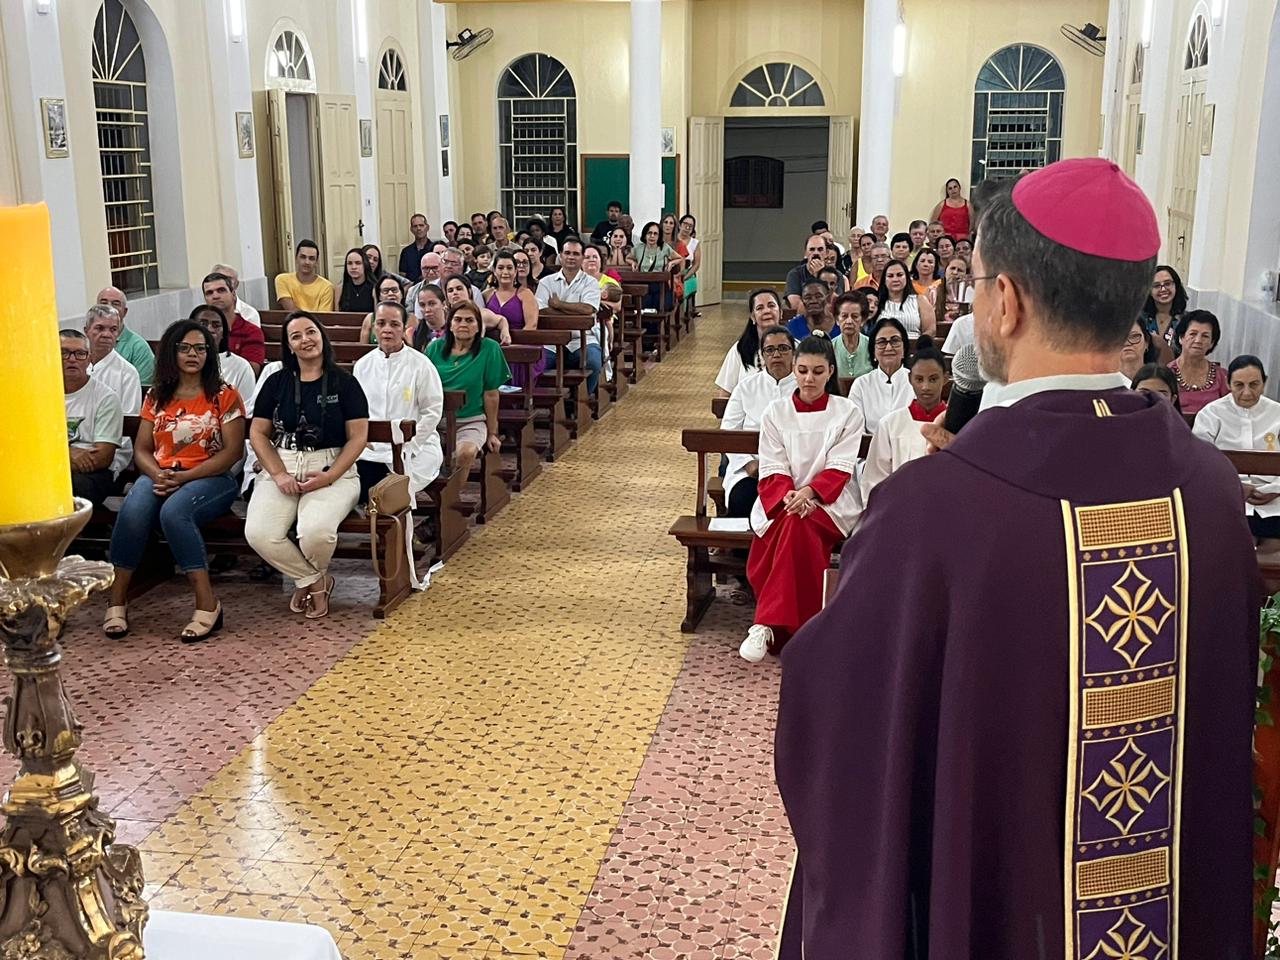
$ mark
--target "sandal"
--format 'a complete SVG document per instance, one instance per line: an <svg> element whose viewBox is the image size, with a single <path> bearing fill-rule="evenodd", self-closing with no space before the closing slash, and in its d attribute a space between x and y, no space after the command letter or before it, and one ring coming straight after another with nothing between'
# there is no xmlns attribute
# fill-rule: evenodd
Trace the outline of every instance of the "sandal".
<svg viewBox="0 0 1280 960"><path fill-rule="evenodd" d="M308 595L308 608L305 615L307 619L315 620L327 616L329 609L329 597L335 585L335 579L331 576L326 574L323 579L328 584L323 590L313 591Z"/></svg>
<svg viewBox="0 0 1280 960"><path fill-rule="evenodd" d="M296 587L292 595L289 604L289 610L294 613L303 613L309 608L309 600L310 594L309 587Z"/></svg>
<svg viewBox="0 0 1280 960"><path fill-rule="evenodd" d="M120 639L126 636L129 630L126 614L127 608L124 604L117 606L109 606L106 611L102 627L104 634L108 637L114 639Z"/></svg>
<svg viewBox="0 0 1280 960"><path fill-rule="evenodd" d="M219 601L214 611L195 610L191 620L184 628L179 638L184 644L193 644L204 640L223 626L223 610Z"/></svg>

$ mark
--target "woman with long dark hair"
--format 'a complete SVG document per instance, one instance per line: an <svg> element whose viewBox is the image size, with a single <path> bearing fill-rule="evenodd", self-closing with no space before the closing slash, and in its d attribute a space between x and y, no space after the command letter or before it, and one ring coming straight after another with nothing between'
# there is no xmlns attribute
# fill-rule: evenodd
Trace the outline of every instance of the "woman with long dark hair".
<svg viewBox="0 0 1280 960"><path fill-rule="evenodd" d="M503 317L507 323L508 330L536 329L539 309L535 295L529 288L517 286L515 257L512 251L504 249L498 252L493 264L493 271L497 284L487 301L487 309ZM527 372L535 385L546 366L546 350ZM520 367L513 374L513 385L525 387L525 367Z"/></svg>
<svg viewBox="0 0 1280 960"><path fill-rule="evenodd" d="M568 223L566 209L560 205L551 208L549 215L549 226L548 235L554 238L559 250L566 236L578 236L578 231L576 227Z"/></svg>
<svg viewBox="0 0 1280 960"><path fill-rule="evenodd" d="M892 259L884 269L878 291L880 316L899 319L910 337L914 338L923 333L931 335L936 331L936 312L929 301L922 302L911 285L909 268L905 262Z"/></svg>
<svg viewBox="0 0 1280 960"><path fill-rule="evenodd" d="M339 300L338 309L343 312L371 312L374 304L374 281L368 260L361 248L353 248L347 252L344 262L344 275Z"/></svg>
<svg viewBox="0 0 1280 960"><path fill-rule="evenodd" d="M1176 333L1177 326L1188 305L1188 297L1178 272L1171 266L1162 264L1157 266L1152 280L1151 291L1142 310L1142 319L1151 333L1168 344L1175 355L1181 350Z"/></svg>
<svg viewBox="0 0 1280 960"><path fill-rule="evenodd" d="M762 368L760 352L760 336L763 331L782 324L782 298L774 288L759 288L750 293L748 299L748 318L745 326L737 341L729 348L715 379L718 396L729 397L737 383L748 374Z"/></svg>
<svg viewBox="0 0 1280 960"><path fill-rule="evenodd" d="M393 302L404 305L404 288L392 275L385 275L376 282L375 289L375 304L383 302ZM379 341L373 328L374 320L373 311L366 315L361 327L360 341L374 345Z"/></svg>
<svg viewBox="0 0 1280 960"><path fill-rule="evenodd" d="M185 573L195 597L195 613L178 636L185 644L201 641L223 626L223 613L212 587L201 527L226 513L237 496L238 485L230 471L243 455L245 422L243 402L236 390L223 382L213 335L199 321L179 320L166 329L158 347L152 387L144 403L133 457L140 473L117 516L109 551L115 574L103 628L105 635L116 639L128 634L127 599L132 575L139 565L154 527L161 527L177 567Z"/></svg>
<svg viewBox="0 0 1280 960"><path fill-rule="evenodd" d="M962 195L962 186L957 178L949 178L944 185L944 198L932 211L930 220L941 222L945 234L957 239L970 236L973 218L971 205Z"/></svg>
<svg viewBox="0 0 1280 960"><path fill-rule="evenodd" d="M255 401L250 438L261 472L255 483L245 526L246 540L260 556L296 584L288 607L312 620L326 616L335 581L327 572L337 541L337 528L356 504L361 487L355 463L365 448L368 432L368 401L356 378L336 365L332 346L319 320L306 311L293 311L282 326L282 368L262 383ZM296 525L297 543L289 537Z"/></svg>

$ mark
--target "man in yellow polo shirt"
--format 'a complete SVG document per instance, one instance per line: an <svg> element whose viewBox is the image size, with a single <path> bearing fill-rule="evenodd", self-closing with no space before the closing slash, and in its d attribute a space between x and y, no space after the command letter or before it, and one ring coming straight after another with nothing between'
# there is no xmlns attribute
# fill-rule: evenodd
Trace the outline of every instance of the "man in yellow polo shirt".
<svg viewBox="0 0 1280 960"><path fill-rule="evenodd" d="M315 242L309 239L299 240L295 254L295 273L280 273L275 279L276 296L282 310L306 310L316 312L329 312L334 310L334 287L328 279L317 274L319 250Z"/></svg>

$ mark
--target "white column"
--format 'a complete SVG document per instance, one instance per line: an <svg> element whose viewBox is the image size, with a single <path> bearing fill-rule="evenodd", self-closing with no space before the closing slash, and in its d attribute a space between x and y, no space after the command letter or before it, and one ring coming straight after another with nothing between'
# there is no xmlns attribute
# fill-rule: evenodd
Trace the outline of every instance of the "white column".
<svg viewBox="0 0 1280 960"><path fill-rule="evenodd" d="M424 151L427 215L435 236L439 234L439 225L448 220L455 219L455 169L460 153L458 147L461 130L460 118L450 114L450 98L449 59L445 46L448 37L446 5L433 2L421 5L418 17L418 36L420 56L421 108L421 124ZM443 176L439 116L450 115L450 176ZM399 229L407 231L407 225L400 225Z"/></svg>
<svg viewBox="0 0 1280 960"><path fill-rule="evenodd" d="M629 54L630 88L630 169L629 212L638 227L661 218L664 199L661 160L661 97L649 93L661 62L661 0L631 0L631 38Z"/></svg>
<svg viewBox="0 0 1280 960"><path fill-rule="evenodd" d="M1170 88L1170 59L1176 59L1174 48L1185 29L1185 23L1174 24L1174 18L1168 8L1160 9L1157 0L1142 0L1157 7L1152 16L1152 37L1145 56L1140 111L1145 116L1143 151L1136 161L1135 180L1156 206L1163 227L1167 222L1167 214L1162 209L1165 199L1161 182L1171 170L1167 170L1173 144L1165 142L1170 120L1176 116L1178 91Z"/></svg>
<svg viewBox="0 0 1280 960"><path fill-rule="evenodd" d="M1120 149L1119 135L1124 114L1124 99L1127 82L1125 66L1132 48L1131 38L1127 34L1128 9L1132 0L1109 3L1108 17L1105 29L1106 42L1103 75L1103 86L1100 105L1103 127L1100 155L1114 160L1119 157Z"/></svg>
<svg viewBox="0 0 1280 960"><path fill-rule="evenodd" d="M72 156L52 159L45 157L40 98L67 99L56 6L44 14L37 13L34 0L9 0L0 4L0 21L5 39L3 59L7 77L14 142L16 143L20 201L26 203L46 202L50 210L58 316L82 318L88 303L80 234L81 224ZM92 111L92 104L66 103L68 115L76 111ZM102 217L101 207L94 204L94 216Z"/></svg>
<svg viewBox="0 0 1280 960"><path fill-rule="evenodd" d="M377 54L369 51L366 0L343 0L337 7L338 27L337 31L340 90L352 90L355 96L358 121L373 120L371 59ZM377 195L376 155L368 157L359 156L361 195L360 218L363 222L363 242L378 242L379 233ZM357 19L363 11L363 28L357 27ZM356 50L362 37L364 41L364 49ZM358 123L355 135L359 136Z"/></svg>
<svg viewBox="0 0 1280 960"><path fill-rule="evenodd" d="M897 112L897 82L892 69L894 33L899 20L897 0L865 0L861 108L859 143L856 223L866 229L875 215L889 215L891 196L894 122Z"/></svg>
<svg viewBox="0 0 1280 960"><path fill-rule="evenodd" d="M241 277L241 297L251 303L264 306L269 302L265 279L256 158L240 158L235 114L253 111L251 73L247 24L242 24L240 39L233 39L226 4L245 0L205 0L206 24L212 93L212 114L210 122L219 135L214 138L217 151L216 169L221 196L232 201L222 204L223 222L222 242L226 260L236 267ZM255 152L270 149L270 143L255 143ZM200 273L211 264L195 264L196 272Z"/></svg>

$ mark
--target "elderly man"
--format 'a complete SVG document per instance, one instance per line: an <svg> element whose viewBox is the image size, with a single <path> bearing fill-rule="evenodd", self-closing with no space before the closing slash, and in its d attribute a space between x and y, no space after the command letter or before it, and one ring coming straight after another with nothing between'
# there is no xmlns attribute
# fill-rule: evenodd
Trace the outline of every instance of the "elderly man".
<svg viewBox="0 0 1280 960"><path fill-rule="evenodd" d="M419 259L419 273L420 279L410 287L406 294L406 304L411 305L416 318L420 321L422 317L421 309L418 303L418 296L423 287L428 284L441 284L440 274L441 260L440 254L435 252L427 252Z"/></svg>
<svg viewBox="0 0 1280 960"><path fill-rule="evenodd" d="M421 271L421 257L431 248L432 242L429 238L429 222L424 214L416 213L410 217L409 228L414 241L400 250L398 262L398 272L415 284L424 278Z"/></svg>
<svg viewBox="0 0 1280 960"><path fill-rule="evenodd" d="M798 851L778 954L781 960L867 958L1244 958L1252 956L1252 756L1261 583L1236 471L1222 454L1192 435L1171 403L1129 388L1118 358L1148 292L1162 240L1156 214L1141 189L1113 163L1095 157L1060 161L1026 176L984 208L974 259L976 348L989 383L979 413L951 440L939 423L921 426L937 453L909 463L873 490L860 525L844 546L838 587L784 649L774 769ZM866 588L892 569L892 592ZM921 510L940 497L962 509Z"/></svg>
<svg viewBox="0 0 1280 960"><path fill-rule="evenodd" d="M224 318L229 318L228 345L229 352L246 360L251 366L256 377L265 362L265 338L260 326L254 326L237 312L233 281L224 274L211 273L202 280L202 292L206 303L222 311Z"/></svg>
<svg viewBox="0 0 1280 960"><path fill-rule="evenodd" d="M859 261L861 265L865 260L869 260L867 272L855 283L853 289L868 289L872 291L878 291L882 275L891 258L890 248L887 243L875 242L871 246L867 257Z"/></svg>
<svg viewBox="0 0 1280 960"><path fill-rule="evenodd" d="M120 327L114 349L136 369L143 386L150 386L154 372L155 362L154 355L146 340L129 329L126 324L126 318L128 311L128 300L124 292L113 286L102 288L97 297L97 304L110 306L115 310L119 320ZM129 403L125 400L126 410Z"/></svg>
<svg viewBox="0 0 1280 960"><path fill-rule="evenodd" d="M138 415L142 402L142 386L139 372L117 349L123 326L115 307L100 303L90 307L86 314L84 333L88 342L89 355L86 372L96 381L110 388L119 398L124 415Z"/></svg>
<svg viewBox="0 0 1280 960"><path fill-rule="evenodd" d="M889 220L887 215L880 214L874 217L871 222L870 231L874 237L876 242L887 242L889 227Z"/></svg>
<svg viewBox="0 0 1280 960"><path fill-rule="evenodd" d="M65 329L60 331L66 423L74 495L100 506L113 491L115 483L113 462L123 439L123 414L119 398L111 388L90 376L88 369L90 352L88 339L80 331Z"/></svg>
<svg viewBox="0 0 1280 960"><path fill-rule="evenodd" d="M440 257L440 277L439 282L442 288L447 281L453 277L463 277L466 270L465 261L461 250L455 247L451 247L446 249ZM469 284L472 300L483 309L485 305L483 294L476 286Z"/></svg>
<svg viewBox="0 0 1280 960"><path fill-rule="evenodd" d="M211 274L215 273L224 275L231 281L232 291L235 296L234 312L239 315L246 321L254 326L261 327L261 318L258 310L239 297L240 280L238 272L233 266L226 264L216 264L209 270Z"/></svg>
<svg viewBox="0 0 1280 960"><path fill-rule="evenodd" d="M313 240L303 239L298 242L295 252L295 272L277 274L274 285L276 294L281 309L286 311L303 310L318 312L329 312L335 309L335 293L333 284L325 277L318 274L319 248Z"/></svg>

